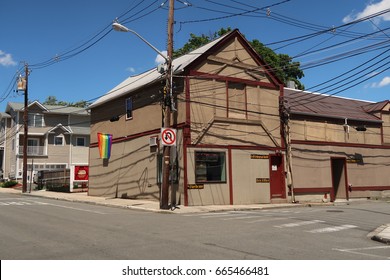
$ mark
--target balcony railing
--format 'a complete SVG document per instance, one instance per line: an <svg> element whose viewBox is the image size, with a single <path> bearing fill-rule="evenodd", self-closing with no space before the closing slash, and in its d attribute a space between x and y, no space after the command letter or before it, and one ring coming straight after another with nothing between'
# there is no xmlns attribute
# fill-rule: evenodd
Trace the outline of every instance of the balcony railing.
<svg viewBox="0 0 390 280"><path fill-rule="evenodd" d="M46 155L45 150L45 146L27 146L27 155L30 156L42 156ZM23 155L23 146L19 146L19 155Z"/></svg>

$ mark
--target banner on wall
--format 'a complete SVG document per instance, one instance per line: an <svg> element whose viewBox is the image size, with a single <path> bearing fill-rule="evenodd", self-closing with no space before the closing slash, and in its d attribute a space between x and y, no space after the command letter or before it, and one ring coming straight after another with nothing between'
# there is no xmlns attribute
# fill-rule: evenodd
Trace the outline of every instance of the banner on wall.
<svg viewBox="0 0 390 280"><path fill-rule="evenodd" d="M108 159L110 158L112 142L112 134L108 134L98 133L98 143L100 158L104 159Z"/></svg>

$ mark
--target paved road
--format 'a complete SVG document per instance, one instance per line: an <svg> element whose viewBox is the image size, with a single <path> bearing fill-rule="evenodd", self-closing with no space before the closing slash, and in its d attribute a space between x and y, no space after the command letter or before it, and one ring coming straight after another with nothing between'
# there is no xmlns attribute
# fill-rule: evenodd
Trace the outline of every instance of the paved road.
<svg viewBox="0 0 390 280"><path fill-rule="evenodd" d="M362 259L379 260L390 259L390 246L368 239L367 234L382 224L390 222L390 203L373 201L326 207L313 207L213 213L183 214L172 215L137 211L86 204L7 194L0 194L0 259L168 259L283 259L287 260L300 259L311 259L315 260L328 259Z"/></svg>

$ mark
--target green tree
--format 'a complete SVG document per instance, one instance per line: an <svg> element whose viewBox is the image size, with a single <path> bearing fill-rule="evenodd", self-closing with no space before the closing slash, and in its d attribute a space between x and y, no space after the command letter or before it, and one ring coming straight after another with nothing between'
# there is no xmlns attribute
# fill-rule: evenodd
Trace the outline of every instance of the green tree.
<svg viewBox="0 0 390 280"><path fill-rule="evenodd" d="M300 63L293 61L289 55L285 54L277 54L271 49L265 46L258 40L254 38L250 43L256 52L261 56L264 61L279 79L286 85L288 81L294 81L298 89L304 90L304 85L300 81L301 78L304 77L304 72L300 68ZM176 57L183 55L192 51L231 31L230 27L226 29L222 28L218 31L207 35L203 34L199 36L191 33L190 38L186 44L182 48L175 50L173 56Z"/></svg>
<svg viewBox="0 0 390 280"><path fill-rule="evenodd" d="M65 106L76 107L85 108L89 106L91 104L88 102L83 100L76 102L72 103L70 102L60 101L59 102L55 96L48 96L44 102L43 103L44 105L48 105Z"/></svg>

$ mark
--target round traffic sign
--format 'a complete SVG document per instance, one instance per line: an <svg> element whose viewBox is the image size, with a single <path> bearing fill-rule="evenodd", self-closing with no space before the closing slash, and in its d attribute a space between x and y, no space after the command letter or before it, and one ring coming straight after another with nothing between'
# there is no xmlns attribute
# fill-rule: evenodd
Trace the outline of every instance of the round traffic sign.
<svg viewBox="0 0 390 280"><path fill-rule="evenodd" d="M162 144L165 146L169 146L176 145L176 131L175 129L167 128L162 128L161 137Z"/></svg>

